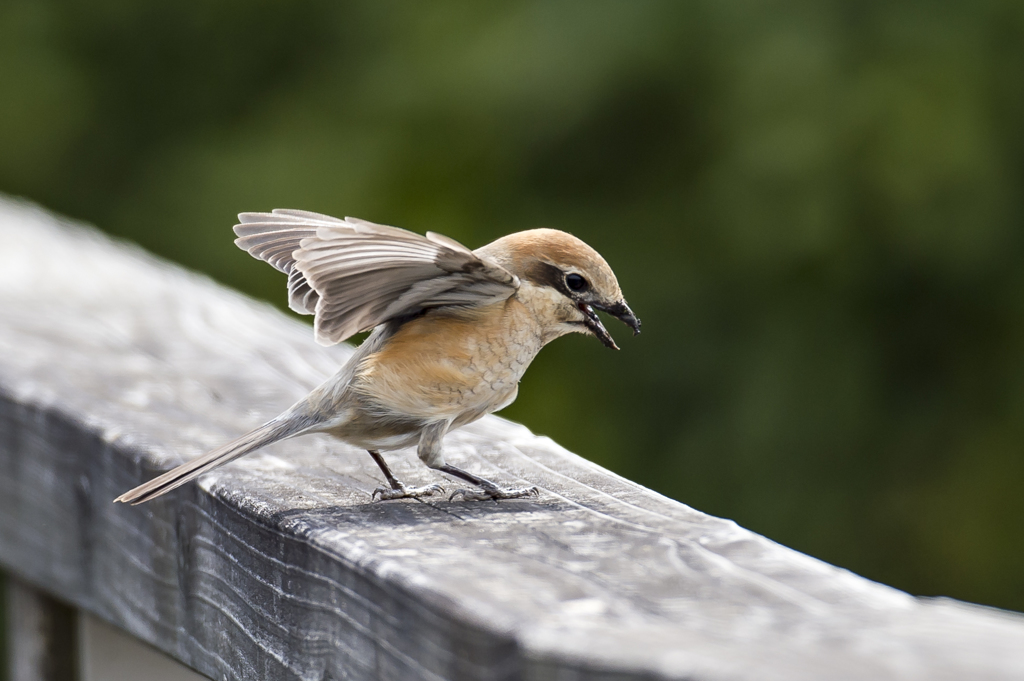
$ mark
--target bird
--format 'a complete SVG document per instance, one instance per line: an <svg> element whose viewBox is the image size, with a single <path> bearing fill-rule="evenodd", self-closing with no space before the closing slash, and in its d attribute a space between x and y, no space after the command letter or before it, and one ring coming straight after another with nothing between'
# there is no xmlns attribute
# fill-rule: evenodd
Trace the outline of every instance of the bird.
<svg viewBox="0 0 1024 681"><path fill-rule="evenodd" d="M237 246L287 275L288 305L295 312L312 315L315 340L324 346L339 343L362 331L372 331L337 373L278 416L234 440L124 493L114 501L138 505L160 496L213 469L277 441L311 433L325 433L367 451L388 482L372 491L371 500L417 499L445 492L438 483L414 488L396 479L381 452L415 446L420 460L429 467L473 486L453 491L448 501L515 499L539 494L537 487L507 488L446 462L442 440L446 434L505 407L517 399L519 380L542 347L560 336L575 332L593 336L609 348L619 349L595 311L609 313L639 334L641 323L629 307L610 266L598 252L568 232L545 228L515 232L473 251L450 237L432 232L423 234L349 217L342 219L303 210L275 209L271 212L241 213L234 229Z"/></svg>

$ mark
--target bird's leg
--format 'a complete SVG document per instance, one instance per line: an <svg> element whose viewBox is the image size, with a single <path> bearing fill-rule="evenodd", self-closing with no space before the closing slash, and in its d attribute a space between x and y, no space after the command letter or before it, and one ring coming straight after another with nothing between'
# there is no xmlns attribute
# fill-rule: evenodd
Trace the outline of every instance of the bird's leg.
<svg viewBox="0 0 1024 681"><path fill-rule="evenodd" d="M379 467L390 485L390 489L383 487L377 487L372 494L372 499L376 500L378 496L382 500L387 500L405 498L417 498L445 492L439 484L434 484L423 487L407 487L395 477L379 451L373 450L367 450Z"/></svg>
<svg viewBox="0 0 1024 681"><path fill-rule="evenodd" d="M465 500L511 499L540 494L536 487L516 489L502 489L492 482L446 463L443 456L442 440L450 424L446 420L430 424L422 429L417 452L419 457L428 467L438 470L470 483L480 488L480 490L458 489L449 498L449 502L459 495Z"/></svg>
<svg viewBox="0 0 1024 681"><path fill-rule="evenodd" d="M449 498L449 502L459 495L464 500L491 500L520 498L539 495L539 489L534 486L523 488L501 488L492 482L449 464L443 464L437 468L443 472L470 483L480 488L479 490L457 489Z"/></svg>

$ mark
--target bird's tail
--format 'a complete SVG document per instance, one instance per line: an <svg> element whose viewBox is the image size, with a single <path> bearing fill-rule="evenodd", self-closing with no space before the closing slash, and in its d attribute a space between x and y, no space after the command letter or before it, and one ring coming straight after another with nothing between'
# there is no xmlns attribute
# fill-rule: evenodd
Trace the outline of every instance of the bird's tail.
<svg viewBox="0 0 1024 681"><path fill-rule="evenodd" d="M305 428L294 419L279 417L204 455L200 456L121 495L114 501L137 505L162 495L192 480L200 475L271 443L299 434Z"/></svg>

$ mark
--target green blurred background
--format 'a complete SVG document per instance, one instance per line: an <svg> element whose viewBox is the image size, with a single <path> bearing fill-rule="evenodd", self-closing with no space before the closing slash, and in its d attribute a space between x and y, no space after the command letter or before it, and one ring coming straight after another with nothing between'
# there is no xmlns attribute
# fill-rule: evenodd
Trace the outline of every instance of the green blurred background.
<svg viewBox="0 0 1024 681"><path fill-rule="evenodd" d="M541 353L505 415L640 483L805 552L916 594L940 594L1024 611L1024 4L1020 0L744 2L509 1L502 3L303 0L4 0L0 5L0 190L86 221L283 307L284 277L233 247L230 228L238 211L293 207L442 232L475 248L510 231L546 225L574 232L608 257L645 329L636 340L615 323L623 352L611 353L590 337L564 338Z"/></svg>

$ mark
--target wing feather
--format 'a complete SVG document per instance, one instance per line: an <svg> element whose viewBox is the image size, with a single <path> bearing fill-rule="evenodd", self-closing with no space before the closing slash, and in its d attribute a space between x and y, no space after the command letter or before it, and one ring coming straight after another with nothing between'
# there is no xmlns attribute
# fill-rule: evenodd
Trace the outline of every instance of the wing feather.
<svg viewBox="0 0 1024 681"><path fill-rule="evenodd" d="M312 289L302 272L297 269L293 269L289 276L288 282L289 300L289 307L293 310L300 314L314 314L319 297L318 293Z"/></svg>
<svg viewBox="0 0 1024 681"><path fill-rule="evenodd" d="M276 209L271 213L241 213L235 229L237 245L288 275L289 306L297 312L315 315L314 326L317 341L328 346L389 320L436 307L481 305L507 298L519 287L519 279L492 261L479 257L454 239L431 232L424 236L398 228L347 217L343 220L308 211Z"/></svg>
<svg viewBox="0 0 1024 681"><path fill-rule="evenodd" d="M295 209L274 209L270 214L264 213L249 213L249 215L278 216L283 216L301 221L310 222L343 223L344 220L331 216L315 212Z"/></svg>

